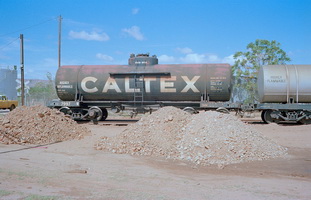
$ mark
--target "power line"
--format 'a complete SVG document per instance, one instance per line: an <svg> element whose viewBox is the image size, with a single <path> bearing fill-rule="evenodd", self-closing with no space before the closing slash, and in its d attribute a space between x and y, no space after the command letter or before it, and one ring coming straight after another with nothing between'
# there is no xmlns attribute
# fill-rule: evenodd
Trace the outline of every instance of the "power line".
<svg viewBox="0 0 311 200"><path fill-rule="evenodd" d="M18 37L16 38L12 41L5 45L1 47L0 46L0 50L1 50L8 46L20 38Z"/></svg>
<svg viewBox="0 0 311 200"><path fill-rule="evenodd" d="M53 20L58 19L58 17L54 17L56 18L52 18L48 20L41 22L37 24L32 25L19 30L18 30L8 33L1 35L0 36L1 37L15 33L19 32L32 28L36 26L38 26Z"/></svg>

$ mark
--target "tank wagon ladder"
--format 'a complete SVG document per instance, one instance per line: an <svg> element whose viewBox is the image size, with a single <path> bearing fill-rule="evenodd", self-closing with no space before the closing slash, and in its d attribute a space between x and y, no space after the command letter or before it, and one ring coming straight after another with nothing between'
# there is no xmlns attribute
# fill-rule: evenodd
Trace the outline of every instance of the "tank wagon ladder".
<svg viewBox="0 0 311 200"><path fill-rule="evenodd" d="M144 75L134 75L134 100L133 98L134 103L134 107L142 108L143 107L144 97L144 88L145 90L144 83Z"/></svg>

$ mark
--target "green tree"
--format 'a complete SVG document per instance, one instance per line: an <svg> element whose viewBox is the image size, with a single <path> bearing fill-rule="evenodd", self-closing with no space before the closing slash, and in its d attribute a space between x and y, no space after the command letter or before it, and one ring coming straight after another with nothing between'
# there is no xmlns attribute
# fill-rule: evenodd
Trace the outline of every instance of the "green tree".
<svg viewBox="0 0 311 200"><path fill-rule="evenodd" d="M234 93L235 97L239 99L243 99L243 103L253 103L258 101L257 78L258 72L261 66L266 65L274 65L285 64L291 60L288 56L285 51L280 48L281 44L274 40L270 41L257 39L256 41L248 44L245 52L239 51L234 54L235 63L232 69L235 80Z"/></svg>
<svg viewBox="0 0 311 200"><path fill-rule="evenodd" d="M55 92L54 82L51 73L48 72L46 75L48 79L48 82L37 82L35 86L30 88L29 91L29 97L33 102L37 102L39 101L45 104L51 100L57 98L56 91ZM30 103L32 103L31 101Z"/></svg>

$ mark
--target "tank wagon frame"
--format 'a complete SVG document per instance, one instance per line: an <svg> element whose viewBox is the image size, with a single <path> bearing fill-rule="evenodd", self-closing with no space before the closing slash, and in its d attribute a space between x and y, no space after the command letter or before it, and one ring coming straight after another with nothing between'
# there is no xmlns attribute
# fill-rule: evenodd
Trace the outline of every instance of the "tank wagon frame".
<svg viewBox="0 0 311 200"><path fill-rule="evenodd" d="M66 114L68 114L75 120L105 120L108 115L108 109L115 113L126 110L131 110L133 116L140 113L152 112L162 107L167 106L172 106L180 108L190 113L196 113L200 110L216 110L222 112L227 112L230 110L235 110L235 111L240 109L241 104L237 103L210 102L204 101L199 102L185 101L178 102L174 101L82 101L68 101L54 100L50 102L49 107L58 109Z"/></svg>

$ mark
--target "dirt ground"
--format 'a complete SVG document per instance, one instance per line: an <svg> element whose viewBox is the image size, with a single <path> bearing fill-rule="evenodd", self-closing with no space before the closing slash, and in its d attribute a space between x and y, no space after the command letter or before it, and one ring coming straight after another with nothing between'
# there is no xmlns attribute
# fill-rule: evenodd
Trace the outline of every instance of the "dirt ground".
<svg viewBox="0 0 311 200"><path fill-rule="evenodd" d="M121 126L86 123L85 125L92 131L92 135L80 140L75 140L58 143L36 146L32 145L8 145L0 144L0 199L100 199L164 199L235 199L239 200L244 199L285 199L311 199L311 125L267 124L257 122L250 125L279 144L288 148L288 155L284 158L229 165L220 170L217 166L197 166L184 162L156 158L127 155L95 150L93 145L103 136L111 137L123 131L127 126Z"/></svg>

